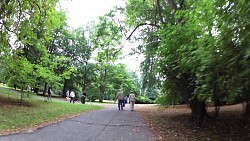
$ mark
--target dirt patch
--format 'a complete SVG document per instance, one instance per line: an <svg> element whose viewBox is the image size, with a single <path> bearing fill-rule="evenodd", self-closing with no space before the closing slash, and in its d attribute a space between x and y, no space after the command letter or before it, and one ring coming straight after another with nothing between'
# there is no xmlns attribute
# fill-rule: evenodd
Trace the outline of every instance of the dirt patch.
<svg viewBox="0 0 250 141"><path fill-rule="evenodd" d="M211 117L206 119L205 123L202 127L198 127L196 122L190 121L191 110L186 106L177 106L174 108L164 108L157 106L150 106L138 107L138 111L140 112L142 116L145 120L152 133L154 134L155 140L164 141L205 141L209 140L216 141L243 141L250 140L250 125L247 121L242 115L242 104L226 106L221 107L220 116L216 119ZM213 107L209 107L208 110L209 115L213 115L214 109Z"/></svg>

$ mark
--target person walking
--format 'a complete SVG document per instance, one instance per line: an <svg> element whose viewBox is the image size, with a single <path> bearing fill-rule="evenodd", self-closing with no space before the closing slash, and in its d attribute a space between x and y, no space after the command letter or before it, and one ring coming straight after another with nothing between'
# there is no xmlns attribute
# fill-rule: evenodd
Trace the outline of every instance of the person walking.
<svg viewBox="0 0 250 141"><path fill-rule="evenodd" d="M85 89L82 94L81 99L82 104L85 104L86 93Z"/></svg>
<svg viewBox="0 0 250 141"><path fill-rule="evenodd" d="M125 95L123 105L124 108L127 103L127 99L128 99L127 95Z"/></svg>
<svg viewBox="0 0 250 141"><path fill-rule="evenodd" d="M70 96L70 104L72 101L74 105L75 99L75 94L73 90L70 92L69 98Z"/></svg>
<svg viewBox="0 0 250 141"><path fill-rule="evenodd" d="M28 98L31 91L31 88L29 84L28 83L27 90L28 93L27 96Z"/></svg>
<svg viewBox="0 0 250 141"><path fill-rule="evenodd" d="M66 98L65 98L67 102L69 98L70 100L69 96L70 94L68 89L66 93Z"/></svg>
<svg viewBox="0 0 250 141"><path fill-rule="evenodd" d="M118 92L117 91L116 99L118 99L118 108L119 110L123 110L124 96L123 92L120 88Z"/></svg>
<svg viewBox="0 0 250 141"><path fill-rule="evenodd" d="M50 101L48 100L52 101L51 97L52 91L50 86L48 89L48 95L47 100Z"/></svg>
<svg viewBox="0 0 250 141"><path fill-rule="evenodd" d="M129 96L129 102L131 106L129 107L131 107L131 111L135 110L134 109L135 101L136 100L135 93L134 95L132 91Z"/></svg>

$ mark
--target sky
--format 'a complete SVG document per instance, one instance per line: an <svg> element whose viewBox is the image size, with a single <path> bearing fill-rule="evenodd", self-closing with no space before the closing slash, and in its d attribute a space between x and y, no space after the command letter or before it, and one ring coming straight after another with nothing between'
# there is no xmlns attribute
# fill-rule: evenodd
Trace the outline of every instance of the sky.
<svg viewBox="0 0 250 141"><path fill-rule="evenodd" d="M104 15L106 13L115 6L123 6L125 5L125 1L123 0L60 0L60 4L64 10L68 11L68 16L69 20L68 22L69 26L74 27L78 27L84 25L85 25L90 21L95 20L99 17L98 16Z"/></svg>
<svg viewBox="0 0 250 141"><path fill-rule="evenodd" d="M60 6L67 11L68 21L68 25L73 28L75 28L86 25L89 21L97 20L99 16L102 16L115 6L125 6L125 1L123 0L60 0ZM126 64L128 68L129 69L133 71L139 71L139 66L141 61L140 61L142 57L138 56L126 56L124 60L118 61L125 64ZM125 55L129 53L132 46L128 43L126 43L124 48L123 51Z"/></svg>

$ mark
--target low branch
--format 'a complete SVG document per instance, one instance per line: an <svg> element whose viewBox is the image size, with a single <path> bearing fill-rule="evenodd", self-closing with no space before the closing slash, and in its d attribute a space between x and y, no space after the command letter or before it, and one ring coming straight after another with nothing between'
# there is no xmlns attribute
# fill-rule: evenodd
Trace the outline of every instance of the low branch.
<svg viewBox="0 0 250 141"><path fill-rule="evenodd" d="M142 23L138 25L137 25L134 29L126 39L124 43L122 45L114 54L118 53L124 46L127 40L129 40L135 31L141 26L146 26L144 25L149 26L151 26L159 28L160 26L156 24L148 23Z"/></svg>
<svg viewBox="0 0 250 141"><path fill-rule="evenodd" d="M159 28L159 25L150 23L142 23L138 25L137 25L134 29L126 39L127 40L129 40L135 31L141 26L147 25L148 26L153 26Z"/></svg>
<svg viewBox="0 0 250 141"><path fill-rule="evenodd" d="M162 8L161 8L159 0L155 1L157 2L157 11L156 11L158 14L161 22L164 23L165 23L162 16Z"/></svg>

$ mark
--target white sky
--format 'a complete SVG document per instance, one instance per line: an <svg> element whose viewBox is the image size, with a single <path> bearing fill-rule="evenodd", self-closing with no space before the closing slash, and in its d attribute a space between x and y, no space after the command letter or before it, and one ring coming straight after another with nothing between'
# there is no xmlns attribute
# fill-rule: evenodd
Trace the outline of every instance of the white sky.
<svg viewBox="0 0 250 141"><path fill-rule="evenodd" d="M60 4L62 8L66 10L68 12L67 17L68 15L68 25L73 28L75 28L86 25L89 21L97 20L99 16L102 16L115 6L125 6L125 1L123 0L60 0ZM127 56L126 59L119 61L120 62L126 64L128 68L129 69L133 71L137 71L139 70L140 61L142 57L138 56ZM130 52L130 47L125 47L123 51L126 54ZM129 46L129 43L126 43L125 46Z"/></svg>
<svg viewBox="0 0 250 141"><path fill-rule="evenodd" d="M69 26L74 27L78 27L84 25L85 25L90 21L96 20L99 16L103 15L106 13L115 6L123 6L125 5L125 1L123 0L60 0L60 3L62 7L68 11L68 16L69 20L68 22Z"/></svg>

